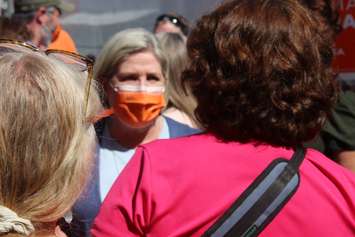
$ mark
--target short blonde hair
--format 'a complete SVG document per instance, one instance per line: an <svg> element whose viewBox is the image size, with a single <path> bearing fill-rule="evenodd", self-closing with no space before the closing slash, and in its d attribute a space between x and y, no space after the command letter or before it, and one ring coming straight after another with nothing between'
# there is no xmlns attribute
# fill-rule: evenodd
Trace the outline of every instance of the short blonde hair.
<svg viewBox="0 0 355 237"><path fill-rule="evenodd" d="M161 48L159 43L156 38L155 35L148 31L140 28L136 28L132 29L129 29L116 33L104 46L101 52L96 60L94 68L94 77L103 84L105 80L109 80L116 72L116 68L129 56L136 53L148 50L152 52L157 58L160 63L162 69L162 73L165 79L167 77L168 69L168 63L166 57Z"/></svg>
<svg viewBox="0 0 355 237"><path fill-rule="evenodd" d="M65 212L69 210L82 191L91 168L95 137L93 126L86 122L85 113L92 116L101 108L96 90L92 88L87 113L84 106L85 80L83 73L78 73L61 63L44 55L37 53L28 54L16 53L11 53L0 57L0 178L0 204L14 211L21 217L31 220L38 232L43 230L47 223L51 223L63 216Z"/></svg>

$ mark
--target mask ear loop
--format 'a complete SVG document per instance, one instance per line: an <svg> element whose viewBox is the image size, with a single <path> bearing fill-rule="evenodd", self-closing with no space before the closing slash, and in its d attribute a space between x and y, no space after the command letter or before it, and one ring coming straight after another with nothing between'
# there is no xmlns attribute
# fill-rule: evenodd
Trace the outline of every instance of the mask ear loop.
<svg viewBox="0 0 355 237"><path fill-rule="evenodd" d="M111 109L105 109L100 112L92 118L90 122L95 123L99 121L104 118L112 116L114 113L114 112L113 108L109 108Z"/></svg>

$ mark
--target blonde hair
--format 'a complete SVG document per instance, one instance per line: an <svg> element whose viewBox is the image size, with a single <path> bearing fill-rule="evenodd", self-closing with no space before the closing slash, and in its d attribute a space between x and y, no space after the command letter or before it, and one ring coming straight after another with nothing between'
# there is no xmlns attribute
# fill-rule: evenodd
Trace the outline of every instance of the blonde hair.
<svg viewBox="0 0 355 237"><path fill-rule="evenodd" d="M132 54L148 50L152 52L157 58L160 63L162 71L164 78L167 78L168 70L168 63L165 55L161 48L159 43L154 34L146 30L139 28L134 28L121 31L117 33L112 37L109 40L104 46L98 57L95 62L94 71L94 78L102 84L107 80L110 80L112 76L116 73L117 66L121 64L126 58Z"/></svg>
<svg viewBox="0 0 355 237"><path fill-rule="evenodd" d="M22 218L26 218L32 222L36 230L35 235L43 230L47 224L55 221L64 215L71 207L82 191L91 168L95 137L93 126L86 122L85 108L84 103L85 79L83 73L75 72L64 64L38 53L27 54L17 53L11 53L0 57L0 178L0 204L14 211ZM91 117L100 109L100 103L95 88L91 88L91 94L87 114ZM8 236L15 236L10 232Z"/></svg>
<svg viewBox="0 0 355 237"><path fill-rule="evenodd" d="M181 82L181 75L184 70L188 65L189 61L187 53L186 40L184 36L178 33L159 33L157 36L163 50L167 57L169 65L168 75L167 78L166 91L168 99L168 103L166 109L173 107L185 113L191 118L195 124L196 120L194 115L194 111L197 105L196 101L188 89L186 92L183 88Z"/></svg>

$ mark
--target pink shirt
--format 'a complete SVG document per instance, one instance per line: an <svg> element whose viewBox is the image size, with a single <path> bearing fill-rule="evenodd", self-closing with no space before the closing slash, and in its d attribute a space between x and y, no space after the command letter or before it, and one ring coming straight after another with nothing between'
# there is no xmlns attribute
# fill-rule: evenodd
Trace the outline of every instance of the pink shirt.
<svg viewBox="0 0 355 237"><path fill-rule="evenodd" d="M197 135L189 137L166 140L159 140L140 147L134 156L115 183L104 202L93 227L92 234L97 237L130 236L150 236L159 237L182 236L201 236L226 210L247 187L268 165L275 158L284 157L289 159L294 151L265 145L259 145L219 142L211 135ZM301 183L296 193L277 216L264 230L259 236L286 237L316 236L329 237L355 237L355 175L335 163L314 150L308 149L304 160L300 168L301 174Z"/></svg>

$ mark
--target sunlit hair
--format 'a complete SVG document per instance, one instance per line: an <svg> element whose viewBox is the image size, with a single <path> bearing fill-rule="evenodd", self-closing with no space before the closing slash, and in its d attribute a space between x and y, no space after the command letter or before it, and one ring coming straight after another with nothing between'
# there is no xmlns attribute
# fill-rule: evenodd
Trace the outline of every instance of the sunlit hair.
<svg viewBox="0 0 355 237"><path fill-rule="evenodd" d="M37 232L42 232L65 213L69 210L83 189L90 172L95 138L93 127L86 118L96 114L100 107L100 103L96 90L92 87L87 114L85 117L84 95L86 75L73 70L60 62L38 53L27 54L17 53L11 53L0 57L0 178L0 205L10 208L21 217L31 220Z"/></svg>
<svg viewBox="0 0 355 237"><path fill-rule="evenodd" d="M97 58L95 62L94 71L94 77L103 84L106 80L110 80L117 70L117 66L127 59L127 57L131 55L139 52L150 51L155 55L160 63L162 70L163 77L167 79L168 67L168 63L166 58L155 36L150 32L146 30L139 28L135 28L122 31L115 34L104 46L101 52Z"/></svg>
<svg viewBox="0 0 355 237"><path fill-rule="evenodd" d="M336 83L332 78L330 66L332 58L331 38L322 34L327 26L295 0L235 0L225 2L212 12L202 17L188 39L188 51L191 62L189 69L184 74L184 81L190 85L198 103L196 111L197 118L205 129L224 141L257 142L272 144L278 146L295 146L314 137L320 130L336 98Z"/></svg>
<svg viewBox="0 0 355 237"><path fill-rule="evenodd" d="M191 94L189 90L184 90L181 83L181 75L184 69L188 66L189 60L187 54L186 44L186 40L184 36L178 33L160 33L156 35L167 58L169 63L169 67L166 86L166 90L168 99L167 109L173 107L186 113L191 119L195 121L194 116L194 111L196 107L196 101Z"/></svg>

